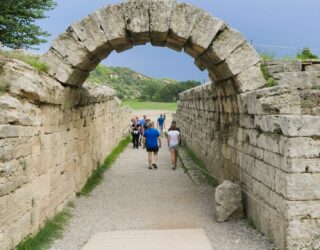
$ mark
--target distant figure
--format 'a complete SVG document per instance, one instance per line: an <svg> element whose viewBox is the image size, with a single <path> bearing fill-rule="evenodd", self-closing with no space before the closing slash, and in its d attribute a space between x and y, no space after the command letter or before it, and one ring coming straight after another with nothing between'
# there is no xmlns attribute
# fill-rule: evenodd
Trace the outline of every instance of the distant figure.
<svg viewBox="0 0 320 250"><path fill-rule="evenodd" d="M133 144L133 148L137 148L138 150L139 146L140 130L140 126L137 122L137 124L133 124L132 131Z"/></svg>
<svg viewBox="0 0 320 250"><path fill-rule="evenodd" d="M144 134L144 125L146 121L146 115L143 115L143 118L139 120L137 116L136 118L140 127L140 134L139 145L141 146L143 134Z"/></svg>
<svg viewBox="0 0 320 250"><path fill-rule="evenodd" d="M179 147L180 143L181 145L181 141L180 130L176 127L176 123L177 122L173 121L170 128L168 132L168 146L171 153L172 165L173 165L172 169L175 170L176 170L177 164L177 154Z"/></svg>
<svg viewBox="0 0 320 250"><path fill-rule="evenodd" d="M146 117L145 122L143 126L143 128L144 132L150 128L151 120L147 118Z"/></svg>
<svg viewBox="0 0 320 250"><path fill-rule="evenodd" d="M149 169L152 169L153 166L155 170L156 169L158 168L157 164L158 156L158 152L161 147L161 143L160 134L158 130L154 128L154 122L151 122L150 124L150 128L148 129L144 132L143 143L143 148L146 148L146 150L148 153L148 157Z"/></svg>
<svg viewBox="0 0 320 250"><path fill-rule="evenodd" d="M161 114L157 121L157 126L160 131L161 136L163 136L163 132L165 119L162 114Z"/></svg>

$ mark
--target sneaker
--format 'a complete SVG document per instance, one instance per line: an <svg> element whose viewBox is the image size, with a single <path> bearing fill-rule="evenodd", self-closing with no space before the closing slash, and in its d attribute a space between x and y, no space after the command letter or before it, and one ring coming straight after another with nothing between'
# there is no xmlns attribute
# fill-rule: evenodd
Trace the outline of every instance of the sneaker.
<svg viewBox="0 0 320 250"><path fill-rule="evenodd" d="M152 170L152 168L153 167L149 166L149 169Z"/></svg>
<svg viewBox="0 0 320 250"><path fill-rule="evenodd" d="M156 164L152 164L152 166L155 168L153 169L157 169L158 168Z"/></svg>

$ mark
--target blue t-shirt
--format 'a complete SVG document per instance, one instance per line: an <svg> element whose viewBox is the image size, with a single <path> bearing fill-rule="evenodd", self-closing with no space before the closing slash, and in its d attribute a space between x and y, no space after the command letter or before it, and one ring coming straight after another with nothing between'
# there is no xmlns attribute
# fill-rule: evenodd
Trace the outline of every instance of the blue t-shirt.
<svg viewBox="0 0 320 250"><path fill-rule="evenodd" d="M144 136L146 139L146 147L149 148L157 148L158 146L158 138L160 135L159 131L154 128L150 128L144 132Z"/></svg>
<svg viewBox="0 0 320 250"><path fill-rule="evenodd" d="M163 126L165 119L163 117L159 117L158 120L158 122L159 126Z"/></svg>
<svg viewBox="0 0 320 250"><path fill-rule="evenodd" d="M138 122L138 123L142 128L145 122L145 120L144 119L140 119Z"/></svg>

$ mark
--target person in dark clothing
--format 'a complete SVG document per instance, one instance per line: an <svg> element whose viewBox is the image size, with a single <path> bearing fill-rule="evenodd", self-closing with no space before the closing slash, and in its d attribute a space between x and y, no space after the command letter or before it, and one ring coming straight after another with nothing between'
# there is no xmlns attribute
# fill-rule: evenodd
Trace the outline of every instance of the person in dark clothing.
<svg viewBox="0 0 320 250"><path fill-rule="evenodd" d="M133 148L137 148L138 150L139 144L140 132L140 128L139 124L134 124L132 130L133 146Z"/></svg>

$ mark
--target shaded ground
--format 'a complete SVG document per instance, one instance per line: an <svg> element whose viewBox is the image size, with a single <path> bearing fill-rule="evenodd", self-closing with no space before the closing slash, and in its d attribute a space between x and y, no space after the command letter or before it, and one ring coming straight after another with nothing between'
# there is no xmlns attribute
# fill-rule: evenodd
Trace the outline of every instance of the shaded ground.
<svg viewBox="0 0 320 250"><path fill-rule="evenodd" d="M221 224L217 223L214 218L213 195L213 188L204 183L196 187L180 167L177 171L172 171L167 146L160 150L159 170L147 170L146 151L139 149L133 149L131 144L119 158L111 169L106 172L105 179L101 185L97 187L89 197L78 198L75 202L74 214L69 225L66 229L63 239L56 241L52 249L62 250L79 249L97 232L121 230L166 229L183 229L204 228L209 239L214 249L247 249L272 249L270 243L256 231L250 228L245 221L228 222Z"/></svg>

